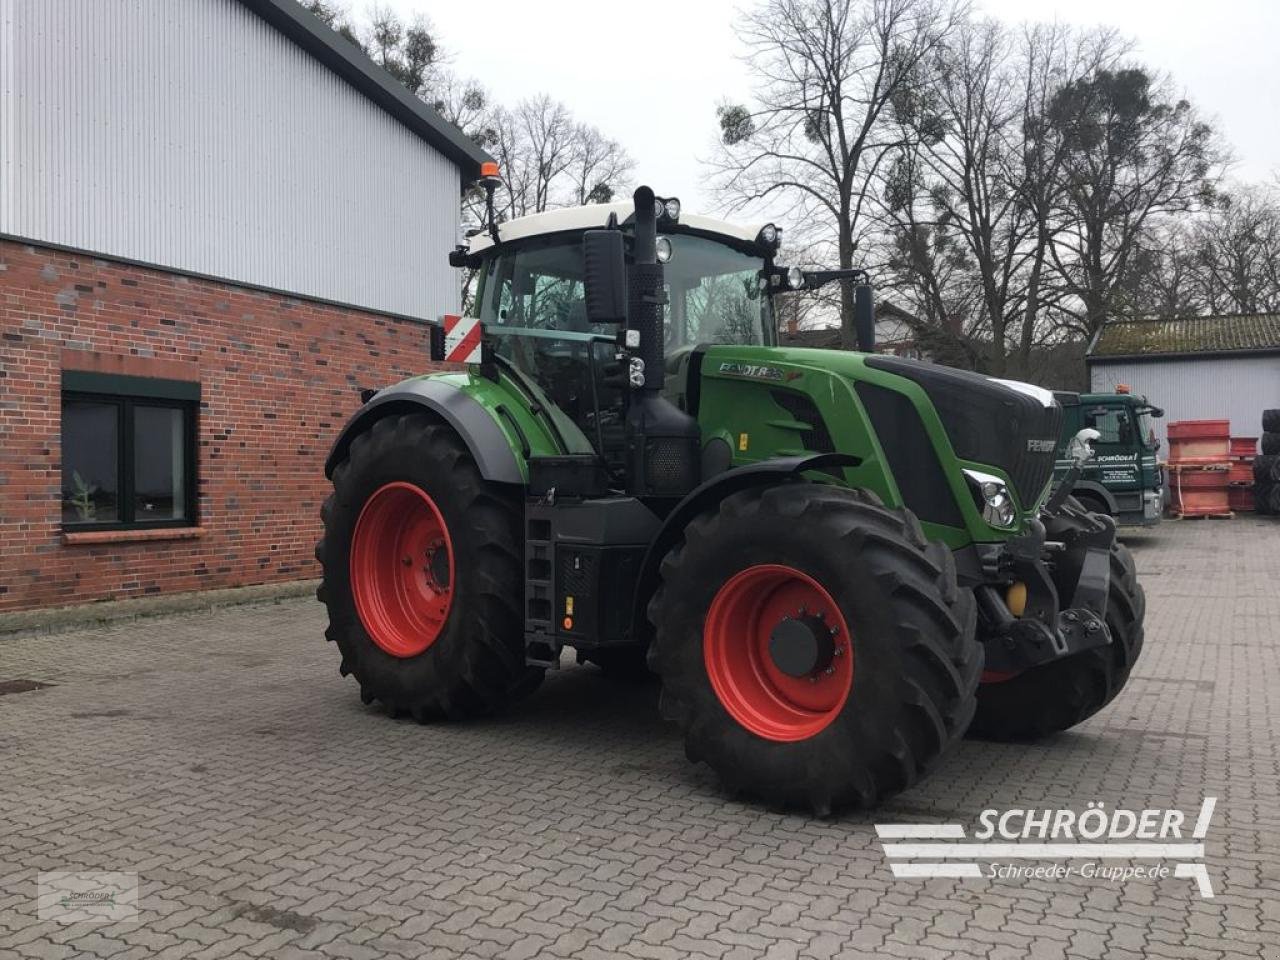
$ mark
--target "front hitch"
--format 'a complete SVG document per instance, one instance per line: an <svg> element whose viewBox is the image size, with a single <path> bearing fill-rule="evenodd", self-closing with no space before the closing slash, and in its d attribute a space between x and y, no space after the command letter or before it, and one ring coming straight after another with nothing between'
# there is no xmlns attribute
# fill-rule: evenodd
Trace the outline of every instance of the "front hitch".
<svg viewBox="0 0 1280 960"><path fill-rule="evenodd" d="M1022 583L1027 597L1017 617L991 582L975 587L975 595L985 622L986 671L991 675L1013 676L1031 668L1112 642L1105 620L1110 578L1110 552L1116 529L1110 517L1086 514L1064 504L1058 509L1071 523L1055 523L1056 517L1046 517L1054 528L1062 527L1061 540L1048 541L1044 522L1031 520L1025 533L1000 545L991 545L983 565L1001 582Z"/></svg>

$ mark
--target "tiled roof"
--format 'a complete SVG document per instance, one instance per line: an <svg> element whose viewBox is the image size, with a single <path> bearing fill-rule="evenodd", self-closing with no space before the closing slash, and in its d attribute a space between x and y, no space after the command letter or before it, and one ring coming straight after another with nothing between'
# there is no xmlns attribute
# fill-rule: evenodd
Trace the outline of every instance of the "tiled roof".
<svg viewBox="0 0 1280 960"><path fill-rule="evenodd" d="M1090 358L1178 355L1204 353L1280 351L1280 314L1248 314L1174 319L1118 321L1106 323L1088 353Z"/></svg>

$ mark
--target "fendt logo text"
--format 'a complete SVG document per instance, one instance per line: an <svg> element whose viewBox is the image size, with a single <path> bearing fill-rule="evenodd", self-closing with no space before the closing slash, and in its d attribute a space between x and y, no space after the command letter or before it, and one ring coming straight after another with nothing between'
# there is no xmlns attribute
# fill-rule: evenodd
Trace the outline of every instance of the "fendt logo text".
<svg viewBox="0 0 1280 960"><path fill-rule="evenodd" d="M896 878L1046 879L1059 880L1075 877L1106 882L1176 878L1195 878L1201 897L1215 896L1204 861L1204 842L1217 800L1207 796L1193 821L1179 809L1107 810L1104 802L1090 802L1082 812L1071 809L987 809L980 812L971 842L962 824L876 824L876 831Z"/></svg>

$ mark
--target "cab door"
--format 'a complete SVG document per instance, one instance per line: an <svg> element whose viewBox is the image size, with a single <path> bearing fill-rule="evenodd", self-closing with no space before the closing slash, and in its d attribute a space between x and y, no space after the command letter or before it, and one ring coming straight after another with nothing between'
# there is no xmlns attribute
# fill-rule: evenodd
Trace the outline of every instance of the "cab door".
<svg viewBox="0 0 1280 960"><path fill-rule="evenodd" d="M1094 442L1095 457L1085 465L1083 479L1097 481L1120 501L1129 500L1134 492L1140 497L1141 486L1140 459L1141 445L1138 434L1138 427L1127 404L1094 404L1083 407L1083 425L1097 430L1101 436Z"/></svg>

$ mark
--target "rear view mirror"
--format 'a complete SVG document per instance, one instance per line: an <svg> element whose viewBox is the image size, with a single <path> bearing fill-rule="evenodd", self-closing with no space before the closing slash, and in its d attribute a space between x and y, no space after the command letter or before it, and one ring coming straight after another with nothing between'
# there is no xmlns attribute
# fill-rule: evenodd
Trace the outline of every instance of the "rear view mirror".
<svg viewBox="0 0 1280 960"><path fill-rule="evenodd" d="M627 290L623 234L617 230L586 230L583 239L584 278L586 319L590 323L623 323L626 319Z"/></svg>

